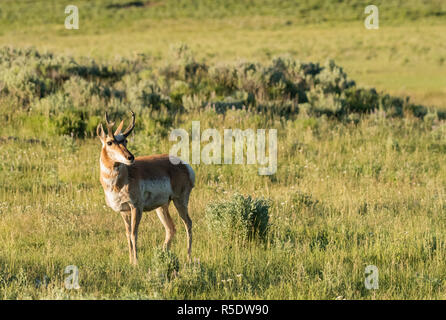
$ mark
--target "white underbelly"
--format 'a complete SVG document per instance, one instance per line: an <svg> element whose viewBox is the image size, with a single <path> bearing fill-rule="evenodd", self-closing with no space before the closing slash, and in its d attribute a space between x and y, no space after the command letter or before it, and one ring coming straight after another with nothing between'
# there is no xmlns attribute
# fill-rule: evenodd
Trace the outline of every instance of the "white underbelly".
<svg viewBox="0 0 446 320"><path fill-rule="evenodd" d="M167 203L172 195L172 188L170 183L170 179L164 178L165 179L153 180L142 180L140 183L141 200L143 198L144 208L145 211L149 211L157 208Z"/></svg>

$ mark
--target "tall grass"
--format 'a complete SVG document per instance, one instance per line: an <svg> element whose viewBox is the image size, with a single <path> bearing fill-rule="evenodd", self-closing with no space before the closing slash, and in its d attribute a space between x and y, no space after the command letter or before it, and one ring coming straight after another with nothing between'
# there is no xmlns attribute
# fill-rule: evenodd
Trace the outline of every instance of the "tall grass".
<svg viewBox="0 0 446 320"><path fill-rule="evenodd" d="M126 8L121 1L79 1L81 30L75 34L63 29L63 3L58 1L4 1L0 2L0 44L14 44L0 54L0 299L106 299L445 299L446 155L446 126L444 118L444 38L442 17L445 11L443 1L378 1L382 24L379 34L362 31L363 1L266 1L160 1ZM123 220L106 205L99 179L100 142L94 136L94 128L108 108L117 119L126 116L129 107L137 111L137 124L128 146L135 156L169 152L171 145L167 138L171 128L191 129L191 121L200 120L201 128L236 128L241 129L274 128L278 130L278 170L274 176L259 176L255 165L193 165L197 183L191 195L190 212L194 225L193 260L187 263L186 236L180 218L171 209L178 231L169 254L160 251L165 231L153 212L144 214L139 233L140 256L138 268L129 265ZM232 198L237 192L253 199L269 199L268 218L262 241L240 241L222 234L231 228L230 223L222 229L210 228L208 213L214 203L232 204L223 212L237 215ZM366 290L364 269L370 264L379 268L379 290ZM65 270L69 264L79 267L79 289L65 289ZM196 56L181 46L168 57L167 47L178 41L189 42ZM411 102L398 92L416 98L416 104ZM286 52L288 56L273 60L274 55ZM335 58L336 63L324 64L325 58ZM32 43L39 49L25 49ZM240 63L236 57L249 59Z"/></svg>
<svg viewBox="0 0 446 320"><path fill-rule="evenodd" d="M153 213L145 213L140 232L140 265L136 269L128 265L124 229L120 217L106 207L98 176L99 141L92 139L81 140L64 136L25 136L25 128L6 124L0 134L18 138L1 138L2 151L0 195L0 293L3 298L252 298L280 299L309 298L335 299L340 296L348 299L391 298L444 298L444 258L445 168L445 142L446 128L444 122L423 120L414 117L388 118L377 112L354 123L341 123L333 118L300 116L291 121L277 116L265 119L244 110L229 110L224 116L211 110L176 115L172 126L189 129L192 120L200 119L203 128L255 128L260 126L278 129L279 163L277 174L270 177L258 176L255 167L195 165L197 181L191 197L191 215L194 222L194 264L186 264L185 234L178 216L174 218L179 231L171 249L179 258L178 274L170 279L159 276L156 270L156 253L163 240L163 228ZM273 200L268 237L265 244L256 242L242 245L223 239L220 233L208 229L205 217L206 206L216 198L228 200L235 191ZM169 151L170 142L156 131L149 135L139 130L135 134L128 147L138 155ZM80 271L80 290L66 290L63 284L66 265L77 265ZM367 265L376 265L380 271L379 290L371 291L364 288L364 270ZM48 285L35 285L46 276Z"/></svg>

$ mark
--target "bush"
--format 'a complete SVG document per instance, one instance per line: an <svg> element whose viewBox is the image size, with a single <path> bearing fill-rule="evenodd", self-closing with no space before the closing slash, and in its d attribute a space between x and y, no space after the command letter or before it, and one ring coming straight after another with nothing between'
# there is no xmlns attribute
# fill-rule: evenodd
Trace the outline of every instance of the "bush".
<svg viewBox="0 0 446 320"><path fill-rule="evenodd" d="M379 105L379 96L375 89L362 89L350 88L344 91L346 104L348 107L348 111L354 113L360 113L364 114L366 113L370 113L377 109Z"/></svg>
<svg viewBox="0 0 446 320"><path fill-rule="evenodd" d="M426 107L420 105L408 104L405 109L414 116L418 118L423 119L428 113L428 111Z"/></svg>
<svg viewBox="0 0 446 320"><path fill-rule="evenodd" d="M258 238L265 238L269 227L269 213L270 201L260 198L253 198L250 196L244 196L240 194L236 194L229 200L211 203L206 207L206 217L209 227L212 231L222 235L225 239L233 240L237 238L243 241Z"/></svg>
<svg viewBox="0 0 446 320"><path fill-rule="evenodd" d="M58 114L53 120L56 126L56 130L59 135L71 135L78 138L81 138L85 137L87 127L88 119L85 119L85 115L81 110L70 109Z"/></svg>
<svg viewBox="0 0 446 320"><path fill-rule="evenodd" d="M165 250L158 248L154 250L154 255L152 259L152 270L158 277L170 280L179 270L179 261L176 255L171 251Z"/></svg>
<svg viewBox="0 0 446 320"><path fill-rule="evenodd" d="M278 57L266 64L243 62L213 66L196 60L188 47L183 44L176 49L174 58L158 69L154 67L148 56L140 55L130 60L122 59L111 64L99 64L89 58L77 60L48 53L41 53L34 49L0 48L0 100L15 101L18 106L30 112L30 116L40 116L51 117L53 123L58 126L57 135L72 134L79 138L94 135L94 126L102 119L105 110L109 110L112 116L121 117L132 109L145 126L140 126L141 132L150 132L155 129L166 136L176 114L184 112L198 112L209 107L220 113L225 113L230 109L245 109L249 112L292 119L300 113L305 117L317 117L326 116L337 120L356 123L364 115L379 110L388 117L402 117L408 115L423 119L426 114L432 113L442 120L446 118L446 112L430 110L423 106L409 103L408 99L379 93L374 89L358 88L341 67L331 60L323 65L301 62L288 56ZM161 115L167 112L168 116L156 116L157 112Z"/></svg>

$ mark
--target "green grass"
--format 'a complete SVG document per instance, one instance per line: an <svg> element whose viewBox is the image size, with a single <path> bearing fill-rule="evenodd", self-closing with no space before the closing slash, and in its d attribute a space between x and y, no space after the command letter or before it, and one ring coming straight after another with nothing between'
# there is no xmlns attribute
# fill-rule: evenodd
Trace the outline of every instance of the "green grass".
<svg viewBox="0 0 446 320"><path fill-rule="evenodd" d="M190 213L194 224L193 265L186 265L186 235L175 209L171 212L178 230L171 249L180 261L176 277L168 278L159 275L159 250L164 238L164 230L154 212L144 213L139 234L139 267L129 265L124 227L121 217L106 206L99 180L99 139L78 139L61 135L44 110L53 102L56 114L65 107L63 99L51 102L34 96L26 107L12 94L0 94L0 153L0 299L92 298L155 299L386 299L445 299L446 277L445 229L446 225L446 124L429 116L422 120L406 114L400 118L388 118L378 111L351 122L302 114L292 117L268 116L242 110L230 110L221 115L209 110L173 113L142 111L128 148L137 155L167 153L172 145L165 135L173 128L190 129L192 120L200 120L202 131L207 128L271 128L278 128L278 172L273 176L258 176L256 166L193 165L197 178L190 202ZM89 57L105 64L116 65L116 57L135 58L139 52L147 54L155 71L173 61L170 48L180 42L189 44L199 61L206 59L210 65L221 65L241 59L266 63L280 53L303 61L322 62L331 57L362 87L371 87L395 95L409 95L413 102L446 111L446 65L445 4L441 1L388 1L380 3L381 23L379 31L365 31L362 1L302 1L298 6L295 1L168 1L141 8L105 9L105 5L119 1L78 1L81 16L79 31L64 30L64 1L10 1L0 2L0 44L19 48L34 46L41 52L47 50L62 56ZM221 235L208 228L205 211L209 203L230 198L234 192L271 199L270 227L264 242L226 242ZM101 111L107 105L121 111L126 105L76 91L86 87L74 81L59 90L73 96L74 105ZM368 264L379 268L379 290L367 290L364 285L364 270ZM79 269L80 290L66 290L64 268L75 264ZM104 79L88 79L102 88L109 86ZM35 284L46 276L48 286ZM122 82L113 87L125 91ZM29 95L25 89L15 94Z"/></svg>
<svg viewBox="0 0 446 320"><path fill-rule="evenodd" d="M190 210L194 225L194 243L193 256L201 261L201 269L186 267L186 237L178 216L173 214L179 231L171 250L180 257L179 277L169 281L154 276L152 257L164 238L164 230L153 212L144 214L140 230L140 264L136 269L129 265L123 224L119 215L105 207L104 196L98 181L99 141L64 138L47 138L34 144L20 140L2 143L0 210L0 263L2 280L0 290L2 298L199 298L334 299L339 296L349 299L444 298L445 272L444 230L445 226L445 125L434 127L414 119L385 120L378 116L362 121L357 125L341 126L325 119L301 119L283 123L271 122L269 126L279 128L279 169L274 177L257 176L255 166L249 166L243 170L230 166L195 165L197 182L191 198ZM273 199L274 205L270 212L272 225L267 242L244 244L223 242L221 236L208 229L205 217L205 206L216 198L225 199L235 191ZM238 122L241 110L229 113L224 121L214 115L189 115L180 121L187 127L192 119L200 118L211 127L219 123L223 127L255 127L254 121ZM146 141L157 138L138 134L136 127L137 136L130 141L130 150L140 149L140 154L167 152L171 144L162 139L156 148L149 148ZM79 266L81 290L64 290L64 269L68 265ZM379 290L369 291L364 288L364 270L367 265L376 265L380 271ZM34 279L41 279L46 275L50 280L48 288L35 288ZM22 271L26 280L16 279ZM232 285L221 280L234 279Z"/></svg>
<svg viewBox="0 0 446 320"><path fill-rule="evenodd" d="M294 17L305 22L344 21L350 21L360 19L364 14L365 3L360 0L341 0L328 2L323 0L305 0L301 1L285 0L276 1L272 0L253 0L249 1L225 0L170 0L134 1L100 0L91 1L85 0L80 0L75 3L81 12L87 26L91 29L98 25L110 28L118 28L132 21L144 19L195 18L201 18L223 19L235 17L258 16ZM24 24L28 26L38 23L49 24L59 23L63 14L65 6L72 3L68 1L46 0L22 1L2 0L1 10L2 24L5 29L13 29ZM423 1L413 0L402 1L398 0L388 1L378 0L373 3L381 9L381 19L386 22L400 23L404 21L428 18L440 18L446 14L446 6L442 0Z"/></svg>
<svg viewBox="0 0 446 320"><path fill-rule="evenodd" d="M264 62L279 54L287 53L303 61L324 61L330 58L342 65L351 76L361 84L396 94L409 94L416 103L446 108L446 81L443 75L446 71L445 20L446 4L442 1L385 1L374 3L380 7L380 29L376 31L366 30L364 26L365 13L362 1L308 1L206 1L159 1L158 5L117 9L106 9L114 1L79 1L80 30L65 30L64 25L66 3L58 1L7 1L0 3L0 45L10 45L23 47L34 46L40 49L77 57L86 56L111 61L120 56L131 57L141 52L148 53L158 58L160 65L168 53L171 46L180 42L187 43L198 56L214 62L227 62L242 59L254 60Z"/></svg>

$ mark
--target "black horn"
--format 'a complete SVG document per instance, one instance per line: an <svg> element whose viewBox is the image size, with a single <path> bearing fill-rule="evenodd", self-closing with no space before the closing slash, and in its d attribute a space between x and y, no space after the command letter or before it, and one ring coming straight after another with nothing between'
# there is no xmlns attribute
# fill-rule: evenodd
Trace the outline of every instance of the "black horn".
<svg viewBox="0 0 446 320"><path fill-rule="evenodd" d="M134 129L135 123L135 114L132 110L131 112L132 116L132 121L125 131L124 130L123 136L127 137L132 131Z"/></svg>

